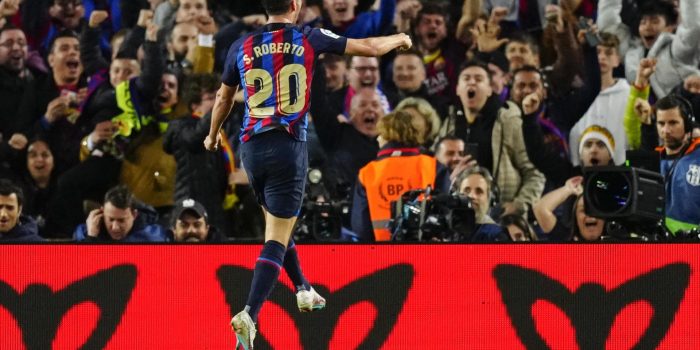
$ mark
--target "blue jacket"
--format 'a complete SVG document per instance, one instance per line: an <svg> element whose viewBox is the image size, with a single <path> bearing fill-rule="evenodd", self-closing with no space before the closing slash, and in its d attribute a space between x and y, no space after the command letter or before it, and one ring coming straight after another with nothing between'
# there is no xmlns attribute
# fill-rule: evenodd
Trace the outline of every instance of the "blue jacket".
<svg viewBox="0 0 700 350"><path fill-rule="evenodd" d="M349 38L359 39L384 35L390 30L393 23L396 7L396 0L381 0L380 6L379 10L360 13L348 27L344 29L334 27L328 20L324 21L323 27L332 31L339 35ZM314 26L312 21L309 25Z"/></svg>
<svg viewBox="0 0 700 350"><path fill-rule="evenodd" d="M504 229L500 225L493 223L485 223L476 226L476 229L471 238L471 242L482 242L486 243L493 242L506 242L510 241L510 237L506 234Z"/></svg>
<svg viewBox="0 0 700 350"><path fill-rule="evenodd" d="M110 242L121 242L125 243L146 242L168 242L168 236L165 229L156 224L141 226L136 227L136 222L132 229L124 239L118 241L111 238L108 233L104 230L101 231L97 238L87 236L87 231L86 224L82 224L77 227L74 234L75 240L79 242L83 241L92 242L101 242L105 243Z"/></svg>
<svg viewBox="0 0 700 350"><path fill-rule="evenodd" d="M34 219L28 216L22 215L19 221L15 227L8 232L4 234L0 234L0 243L23 242L29 243L30 242L42 242L45 240L38 235L38 227Z"/></svg>
<svg viewBox="0 0 700 350"><path fill-rule="evenodd" d="M92 242L104 242L102 243L115 242L131 243L138 242L168 242L170 238L166 230L161 226L156 223L158 217L154 209L145 205L137 204L138 215L135 220L131 230L123 240L113 240L106 230L106 227L102 227L98 237L91 237L87 235L87 229L86 224L82 224L77 227L74 233L75 240L79 242L83 241Z"/></svg>
<svg viewBox="0 0 700 350"><path fill-rule="evenodd" d="M700 146L700 137L693 140L688 148L680 158L666 156L664 151L662 151L661 172L665 179L668 178L666 186L666 202L665 211L667 228L673 233L679 230L688 230L700 226ZM674 162L676 163L675 168L672 169Z"/></svg>
<svg viewBox="0 0 700 350"><path fill-rule="evenodd" d="M100 47L102 54L108 57L110 56L112 49L110 42L110 38L121 29L122 24L121 1L113 0L108 0L106 4L107 8L102 8L96 5L95 0L83 0L82 4L85 10L84 18L86 23L88 21L91 15L94 10L108 10L110 17L102 25L102 31L100 39ZM49 31L41 45L43 50L47 51L51 43L61 30L53 24L49 27Z"/></svg>

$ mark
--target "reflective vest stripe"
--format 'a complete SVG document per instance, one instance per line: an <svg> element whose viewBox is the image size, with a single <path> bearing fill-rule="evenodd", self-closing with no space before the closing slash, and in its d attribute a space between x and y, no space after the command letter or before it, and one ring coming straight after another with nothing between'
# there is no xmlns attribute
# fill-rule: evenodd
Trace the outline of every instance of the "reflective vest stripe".
<svg viewBox="0 0 700 350"><path fill-rule="evenodd" d="M374 229L386 229L391 220L389 219L385 220L378 220L372 221L372 225Z"/></svg>

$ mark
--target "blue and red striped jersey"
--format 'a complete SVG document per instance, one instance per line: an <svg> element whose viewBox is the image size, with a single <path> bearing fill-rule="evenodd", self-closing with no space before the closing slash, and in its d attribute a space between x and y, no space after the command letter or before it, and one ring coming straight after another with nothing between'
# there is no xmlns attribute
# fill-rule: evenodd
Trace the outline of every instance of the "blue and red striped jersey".
<svg viewBox="0 0 700 350"><path fill-rule="evenodd" d="M297 140L306 141L307 117L309 107L311 82L313 75L316 58L319 54L326 52L338 54L344 54L347 39L324 29L299 28L290 24L272 23L244 36L232 44L227 57L222 80L224 84L233 87L239 84L244 92L245 113L239 138L242 144L255 135L270 130L280 128L285 129Z"/></svg>

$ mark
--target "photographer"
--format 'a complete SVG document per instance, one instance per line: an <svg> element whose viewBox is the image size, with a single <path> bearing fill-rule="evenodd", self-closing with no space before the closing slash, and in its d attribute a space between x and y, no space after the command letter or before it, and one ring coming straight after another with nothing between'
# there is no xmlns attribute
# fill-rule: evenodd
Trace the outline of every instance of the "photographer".
<svg viewBox="0 0 700 350"><path fill-rule="evenodd" d="M506 232L488 214L492 206L494 195L492 190L493 182L493 178L488 170L479 166L473 166L462 171L457 177L452 186L452 191L461 193L470 199L475 212L476 227L471 236L470 242L502 242L511 240Z"/></svg>
<svg viewBox="0 0 700 350"><path fill-rule="evenodd" d="M567 180L565 185L543 196L533 209L538 222L544 234L549 235L551 240L578 241L598 241L605 232L605 221L601 219L591 217L585 214L583 193L582 176L577 176ZM576 200L571 215L575 220L570 230L566 225L554 212L556 208L566 202L572 196L576 196Z"/></svg>
<svg viewBox="0 0 700 350"><path fill-rule="evenodd" d="M411 115L404 112L399 111L387 115L378 122L380 149L376 159L368 164L360 170L353 200L352 221L352 228L362 241L386 241L390 239L390 231L386 228L390 217L390 203L409 190L430 186L443 193L447 193L449 186L449 176L446 168L437 162L434 157L421 154L418 147L424 143L424 130L414 123Z"/></svg>
<svg viewBox="0 0 700 350"><path fill-rule="evenodd" d="M554 241L570 241L573 235L574 239L595 240L602 235L605 223L601 220L585 216L583 206L582 188L581 183L582 177L578 176L568 179L565 185L548 193L532 208L541 229L548 239ZM578 143L578 157L581 162L581 168L612 165L615 163L613 158L616 141L611 132L607 129L598 125L591 125L583 131Z"/></svg>

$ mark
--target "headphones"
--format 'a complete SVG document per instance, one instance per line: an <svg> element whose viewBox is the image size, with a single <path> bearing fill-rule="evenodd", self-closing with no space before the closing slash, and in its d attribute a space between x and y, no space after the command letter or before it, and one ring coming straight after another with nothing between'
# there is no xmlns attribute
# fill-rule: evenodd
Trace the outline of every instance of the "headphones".
<svg viewBox="0 0 700 350"><path fill-rule="evenodd" d="M674 101L677 101L678 107L682 115L684 122L685 133L691 133L696 123L696 119L693 112L693 108L691 103L686 99L679 94L672 94L671 97Z"/></svg>
<svg viewBox="0 0 700 350"><path fill-rule="evenodd" d="M498 187L494 179L489 170L483 167L477 165L470 168L466 169L459 174L455 180L452 185L452 193L460 193L461 183L468 177L472 175L479 175L483 177L487 183L489 190L488 194L489 208L497 208L500 204L499 197L500 199L500 192Z"/></svg>

